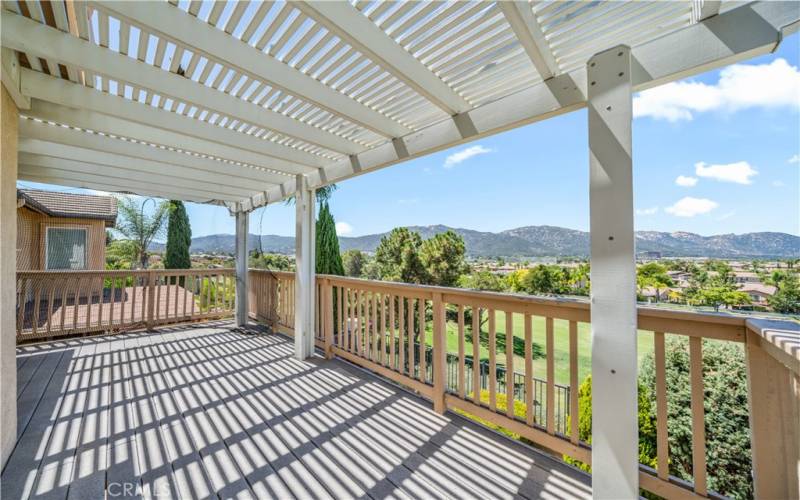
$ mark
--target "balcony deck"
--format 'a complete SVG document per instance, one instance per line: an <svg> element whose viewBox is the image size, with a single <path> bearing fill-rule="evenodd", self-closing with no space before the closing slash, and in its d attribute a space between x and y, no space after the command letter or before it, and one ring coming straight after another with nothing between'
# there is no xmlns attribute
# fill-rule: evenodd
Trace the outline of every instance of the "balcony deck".
<svg viewBox="0 0 800 500"><path fill-rule="evenodd" d="M245 335L225 321L201 326L163 328L154 333L135 333L60 341L17 348L19 433L17 445L2 475L2 497L99 498L105 496L158 496L162 498L368 498L404 497L425 498L577 498L590 496L590 476L450 413L444 416L432 412L430 403L339 360L313 359L301 362L292 357L292 342L279 335Z"/></svg>

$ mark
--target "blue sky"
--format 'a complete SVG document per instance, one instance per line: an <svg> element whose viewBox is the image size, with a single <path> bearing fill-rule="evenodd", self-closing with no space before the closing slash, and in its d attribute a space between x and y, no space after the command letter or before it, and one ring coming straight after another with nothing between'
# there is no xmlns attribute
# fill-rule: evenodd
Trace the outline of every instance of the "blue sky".
<svg viewBox="0 0 800 500"><path fill-rule="evenodd" d="M637 230L682 231L708 234L778 231L800 235L800 36L794 35L784 40L778 52L649 91L635 98L634 145L634 183ZM330 204L342 234L361 235L386 231L398 226L440 224L486 231L498 231L526 225L551 225L588 230L588 155L586 110L582 110L341 182ZM255 211L251 217L251 233L294 235L294 207L277 204ZM194 236L234 232L233 220L224 208L188 204ZM21 182L23 186L38 187L33 183Z"/></svg>

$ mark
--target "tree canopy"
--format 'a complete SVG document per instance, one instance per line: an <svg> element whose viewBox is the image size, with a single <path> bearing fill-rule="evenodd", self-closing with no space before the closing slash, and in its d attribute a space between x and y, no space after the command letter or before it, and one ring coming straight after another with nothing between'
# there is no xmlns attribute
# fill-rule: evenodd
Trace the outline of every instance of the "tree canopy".
<svg viewBox="0 0 800 500"><path fill-rule="evenodd" d="M418 252L422 244L422 239L419 233L411 231L404 227L393 229L388 235L382 238L376 250L375 257L375 264L381 279L389 281L396 281L408 283L426 283L426 273Z"/></svg>
<svg viewBox="0 0 800 500"><path fill-rule="evenodd" d="M342 254L342 258L345 275L351 277L362 277L367 260L367 259L362 251L355 249L351 249L346 251Z"/></svg>
<svg viewBox="0 0 800 500"><path fill-rule="evenodd" d="M437 234L423 242L420 248L420 259L427 273L426 282L433 285L453 287L457 285L459 278L468 268L465 257L466 253L466 248L462 237L449 229L447 232Z"/></svg>

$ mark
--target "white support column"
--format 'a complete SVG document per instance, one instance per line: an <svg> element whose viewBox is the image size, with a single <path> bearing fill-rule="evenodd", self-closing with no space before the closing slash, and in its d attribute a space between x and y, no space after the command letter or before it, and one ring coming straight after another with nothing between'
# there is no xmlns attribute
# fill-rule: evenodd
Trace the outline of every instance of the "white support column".
<svg viewBox="0 0 800 500"><path fill-rule="evenodd" d="M295 240L296 258L295 305L294 339L295 343L295 356L302 361L313 354L315 345L314 341L315 287L315 191L308 188L307 179L301 175L297 175L295 200L296 208L296 235Z"/></svg>
<svg viewBox="0 0 800 500"><path fill-rule="evenodd" d="M241 327L246 325L248 321L248 250L247 246L248 234L248 220L249 212L237 211L235 215L236 228L235 241L236 294L236 322L237 326Z"/></svg>
<svg viewBox="0 0 800 500"><path fill-rule="evenodd" d="M4 466L16 442L17 428L17 399L16 334L16 260L17 226L16 184L17 176L18 109L7 90L4 82L0 91L0 264L0 378L2 382L0 386L0 469Z"/></svg>
<svg viewBox="0 0 800 500"><path fill-rule="evenodd" d="M599 499L638 499L637 349L636 275L634 246L632 168L632 113L631 52L628 46L619 46L594 55L587 64L590 165L591 311L592 345L592 475L593 497Z"/></svg>

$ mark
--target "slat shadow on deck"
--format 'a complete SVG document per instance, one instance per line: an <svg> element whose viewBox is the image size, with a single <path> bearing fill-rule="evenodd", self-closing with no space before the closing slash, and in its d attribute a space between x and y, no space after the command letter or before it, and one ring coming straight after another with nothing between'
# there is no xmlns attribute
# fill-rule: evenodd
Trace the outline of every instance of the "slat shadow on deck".
<svg viewBox="0 0 800 500"><path fill-rule="evenodd" d="M455 416L434 414L428 403L340 361L317 359L301 362L292 358L292 342L278 335L243 335L224 322L209 326L164 328L155 333L138 333L55 342L18 348L19 441L2 474L2 499L36 497L90 499L105 497L218 498L486 498L539 497L570 498L590 496L589 476Z"/></svg>

